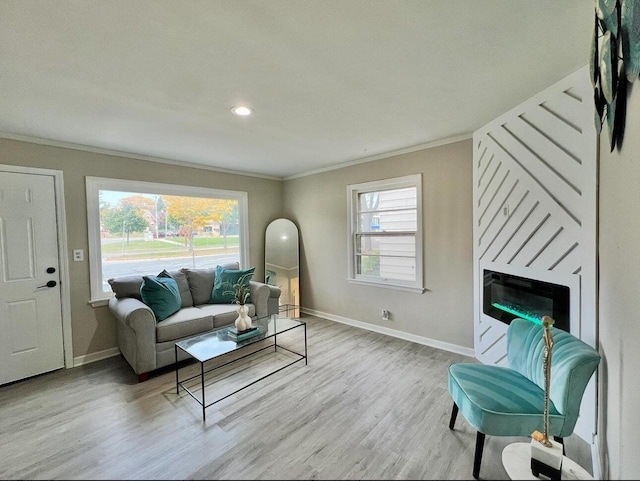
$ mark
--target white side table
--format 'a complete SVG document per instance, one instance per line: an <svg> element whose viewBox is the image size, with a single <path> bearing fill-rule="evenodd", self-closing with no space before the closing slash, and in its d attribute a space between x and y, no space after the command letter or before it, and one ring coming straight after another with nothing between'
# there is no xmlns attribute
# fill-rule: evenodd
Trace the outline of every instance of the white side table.
<svg viewBox="0 0 640 481"><path fill-rule="evenodd" d="M530 443L522 442L507 444L502 453L502 459L503 465L510 479L515 480L534 480L541 479L534 476L530 469L531 453ZM561 475L562 480L592 480L593 478L586 470L567 457L563 456L562 470Z"/></svg>

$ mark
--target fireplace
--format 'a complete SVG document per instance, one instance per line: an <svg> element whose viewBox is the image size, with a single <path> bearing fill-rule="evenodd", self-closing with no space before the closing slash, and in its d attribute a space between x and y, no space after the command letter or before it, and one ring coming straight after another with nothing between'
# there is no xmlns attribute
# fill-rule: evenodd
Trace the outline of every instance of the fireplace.
<svg viewBox="0 0 640 481"><path fill-rule="evenodd" d="M483 277L483 312L487 315L508 324L515 318L523 318L538 324L542 323L541 318L546 315L552 317L555 321L555 327L570 333L570 288L566 286L517 276L485 269Z"/></svg>

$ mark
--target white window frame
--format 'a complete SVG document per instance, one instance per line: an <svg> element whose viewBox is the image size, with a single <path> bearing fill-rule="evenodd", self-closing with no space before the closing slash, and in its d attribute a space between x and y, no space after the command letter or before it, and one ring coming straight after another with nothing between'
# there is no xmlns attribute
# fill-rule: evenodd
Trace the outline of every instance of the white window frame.
<svg viewBox="0 0 640 481"><path fill-rule="evenodd" d="M420 293L425 292L423 277L423 243L422 200L422 174L415 174L406 176L358 184L347 185L348 223L348 282L355 284L374 286ZM406 282L395 279L381 279L374 277L357 274L357 250L358 220L359 209L358 205L358 195L364 193L382 191L404 188L415 187L416 191L416 208L417 222L415 236L415 248L416 278L415 282Z"/></svg>
<svg viewBox="0 0 640 481"><path fill-rule="evenodd" d="M103 291L101 249L99 198L99 191L104 190L136 193L224 199L237 201L240 224L240 244L239 248L240 260L240 267L245 268L250 264L249 253L248 204L248 192L205 188L183 185L167 184L86 176L87 211L89 250L89 257L91 292L91 299L89 303L93 306L105 305L113 293Z"/></svg>

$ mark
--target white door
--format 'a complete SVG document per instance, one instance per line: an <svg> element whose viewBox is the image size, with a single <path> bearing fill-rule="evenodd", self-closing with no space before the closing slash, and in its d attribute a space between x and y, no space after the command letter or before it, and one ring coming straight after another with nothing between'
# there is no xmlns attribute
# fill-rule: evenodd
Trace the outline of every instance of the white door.
<svg viewBox="0 0 640 481"><path fill-rule="evenodd" d="M64 357L56 211L55 185L53 176L0 172L0 385L31 376L64 367Z"/></svg>

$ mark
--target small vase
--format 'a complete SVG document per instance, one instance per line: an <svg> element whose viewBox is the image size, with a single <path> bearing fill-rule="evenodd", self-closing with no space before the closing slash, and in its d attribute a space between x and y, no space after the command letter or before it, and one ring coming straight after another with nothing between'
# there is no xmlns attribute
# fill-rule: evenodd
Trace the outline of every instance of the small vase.
<svg viewBox="0 0 640 481"><path fill-rule="evenodd" d="M251 326L251 319L248 315L249 308L245 305L239 305L236 310L239 315L235 321L235 325L238 331L243 331L249 329Z"/></svg>

